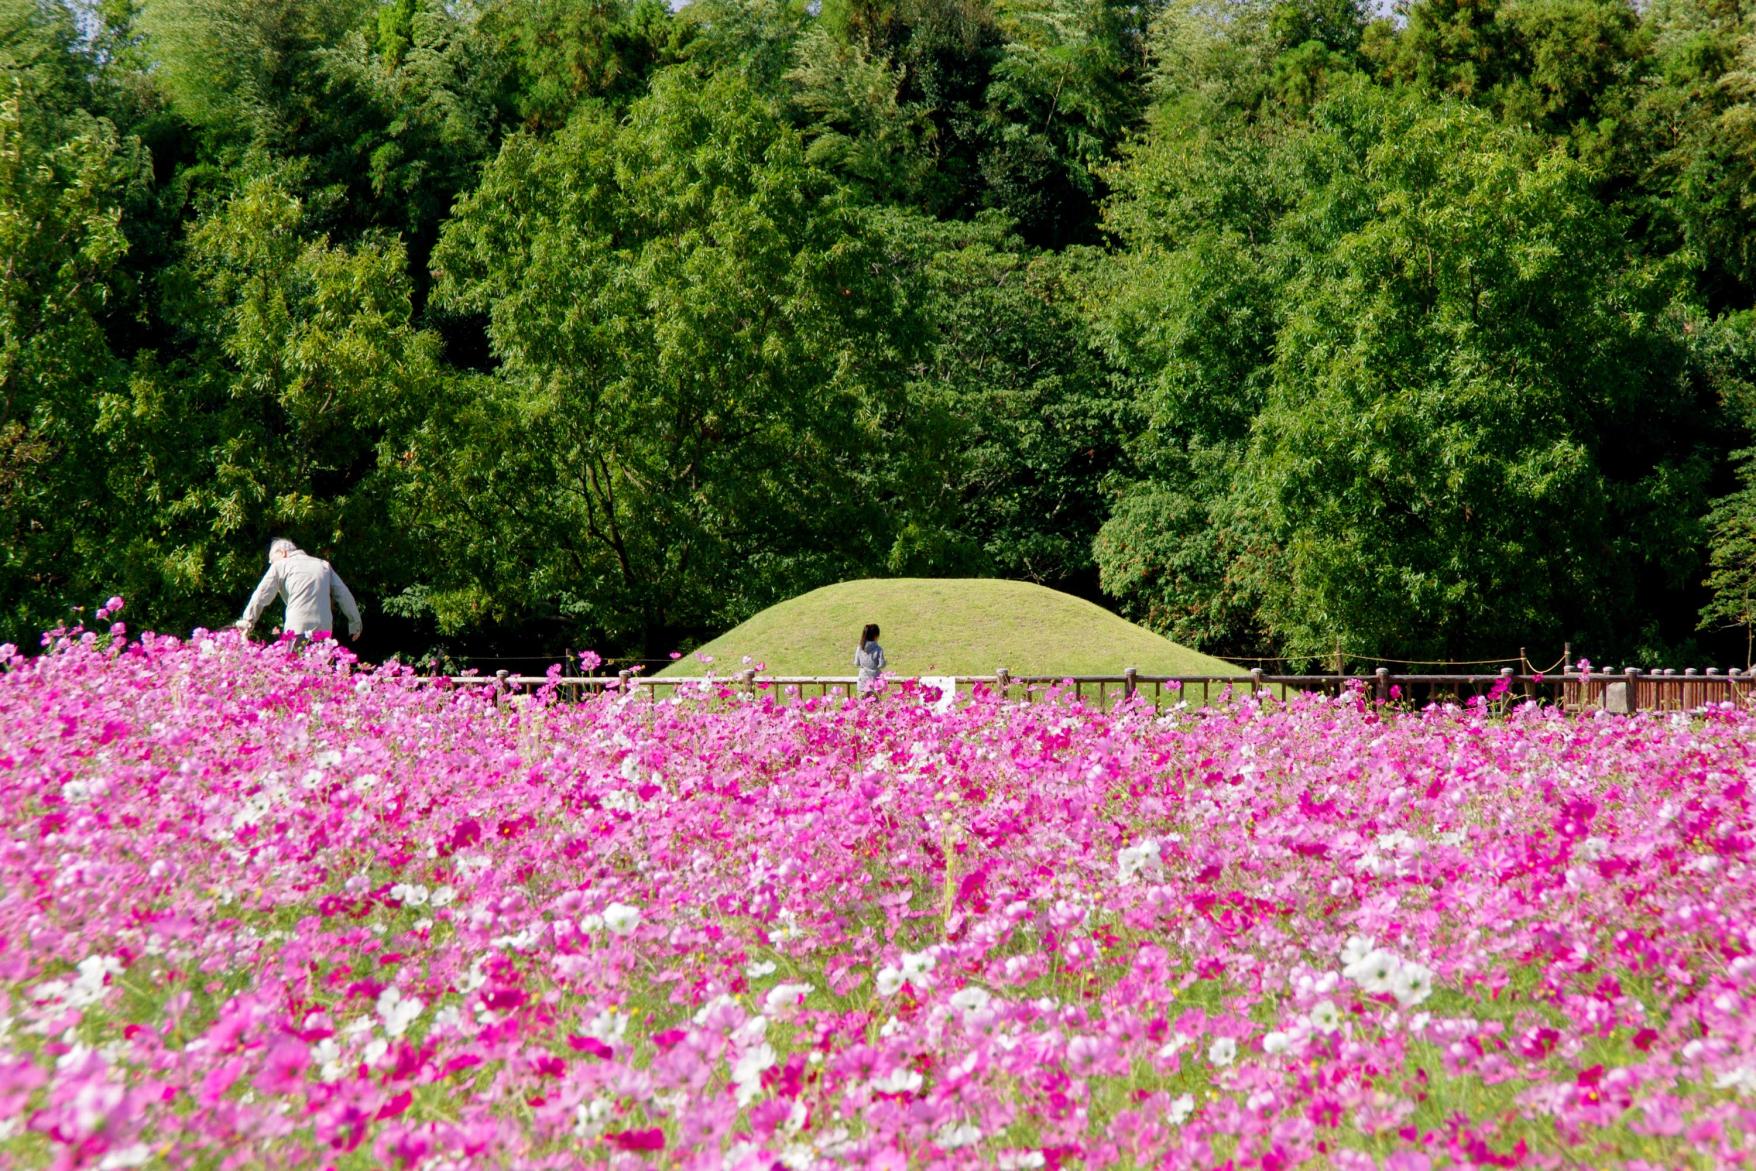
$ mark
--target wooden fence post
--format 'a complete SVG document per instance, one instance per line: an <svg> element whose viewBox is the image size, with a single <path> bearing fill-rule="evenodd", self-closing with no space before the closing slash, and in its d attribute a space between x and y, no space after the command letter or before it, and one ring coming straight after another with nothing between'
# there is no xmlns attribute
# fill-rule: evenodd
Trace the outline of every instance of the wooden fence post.
<svg viewBox="0 0 1756 1171"><path fill-rule="evenodd" d="M1375 672L1375 693L1377 701L1381 704L1389 702L1389 669L1385 667L1378 667Z"/></svg>
<svg viewBox="0 0 1756 1171"><path fill-rule="evenodd" d="M1131 700L1135 698L1137 689L1137 668L1131 666L1124 669L1124 700Z"/></svg>
<svg viewBox="0 0 1756 1171"><path fill-rule="evenodd" d="M995 677L997 690L1001 699L1007 698L1007 691L1010 677L1008 669L1003 665L996 669Z"/></svg>
<svg viewBox="0 0 1756 1171"><path fill-rule="evenodd" d="M1262 680L1263 672L1260 667L1250 669L1252 697L1262 690Z"/></svg>

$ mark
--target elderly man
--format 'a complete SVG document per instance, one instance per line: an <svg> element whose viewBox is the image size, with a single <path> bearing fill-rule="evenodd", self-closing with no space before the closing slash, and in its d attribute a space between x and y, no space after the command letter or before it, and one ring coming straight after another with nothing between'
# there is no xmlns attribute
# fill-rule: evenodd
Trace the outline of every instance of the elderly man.
<svg viewBox="0 0 1756 1171"><path fill-rule="evenodd" d="M362 620L353 596L328 562L303 552L291 540L277 539L270 544L269 568L250 599L243 616L235 625L247 632L277 596L284 596L286 603L285 630L302 635L333 631L332 596L348 619L350 638L357 640L362 630Z"/></svg>

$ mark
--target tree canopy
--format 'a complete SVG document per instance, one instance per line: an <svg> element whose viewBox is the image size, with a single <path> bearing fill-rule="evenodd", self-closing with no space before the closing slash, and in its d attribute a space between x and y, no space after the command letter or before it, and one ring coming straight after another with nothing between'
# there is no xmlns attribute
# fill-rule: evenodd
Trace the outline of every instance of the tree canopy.
<svg viewBox="0 0 1756 1171"><path fill-rule="evenodd" d="M776 601L840 580L881 575L1008 576L1075 591L1211 653L1471 658L1570 640L1604 662L1748 654L1756 536L1756 17L1716 0L1408 0L1388 16L1353 0L476 0L0 0L0 637L18 641L111 591L130 595L139 622L170 629L227 620L279 534L333 558L371 609L376 652L551 655L570 646L646 658L707 639Z"/></svg>

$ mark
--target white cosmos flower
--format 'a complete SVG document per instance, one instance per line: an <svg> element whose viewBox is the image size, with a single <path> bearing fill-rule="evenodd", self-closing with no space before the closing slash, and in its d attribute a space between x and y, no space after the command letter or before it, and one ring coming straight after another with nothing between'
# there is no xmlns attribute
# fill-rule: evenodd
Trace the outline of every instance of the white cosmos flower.
<svg viewBox="0 0 1756 1171"><path fill-rule="evenodd" d="M776 964L771 961L761 961L749 964L745 970L747 978L753 980L762 978L772 974L776 971Z"/></svg>
<svg viewBox="0 0 1756 1171"><path fill-rule="evenodd" d="M736 1088L736 1098L739 1106L747 1106L761 1091L761 1074L776 1064L776 1052L767 1042L746 1050L740 1055L733 1069L731 1079Z"/></svg>
<svg viewBox="0 0 1756 1171"><path fill-rule="evenodd" d="M982 1135L980 1130L970 1122L948 1124L934 1135L934 1143L942 1149L951 1150L973 1145L981 1140Z"/></svg>
<svg viewBox="0 0 1756 1171"><path fill-rule="evenodd" d="M1406 1008L1422 1003L1432 994L1432 971L1419 963L1403 962L1397 968L1391 979L1391 991L1401 1005Z"/></svg>
<svg viewBox="0 0 1756 1171"><path fill-rule="evenodd" d="M899 969L887 965L878 972L876 978L876 987L881 996L894 996L901 988L904 982L903 974Z"/></svg>
<svg viewBox="0 0 1756 1171"><path fill-rule="evenodd" d="M112 1150L98 1165L98 1171L122 1171L122 1169L146 1166L153 1159L153 1150L145 1144L137 1143L128 1147Z"/></svg>
<svg viewBox="0 0 1756 1171"><path fill-rule="evenodd" d="M880 1078L874 1079L870 1084L874 1091L887 1094L899 1094L912 1093L920 1089L924 1080L921 1074L906 1067L898 1067Z"/></svg>
<svg viewBox="0 0 1756 1171"><path fill-rule="evenodd" d="M1344 968L1343 974L1370 994L1390 992L1401 963L1394 954L1384 949L1374 949L1364 957Z"/></svg>
<svg viewBox="0 0 1756 1171"><path fill-rule="evenodd" d="M603 910L603 922L608 929L618 935L626 936L633 932L640 919L640 912L638 908L618 902L613 902Z"/></svg>
<svg viewBox="0 0 1756 1171"><path fill-rule="evenodd" d="M1117 852L1118 885L1129 885L1139 876L1143 874L1150 878L1162 878L1163 872L1159 844L1149 838Z"/></svg>
<svg viewBox="0 0 1756 1171"><path fill-rule="evenodd" d="M1169 1119L1173 1125L1182 1125L1191 1115L1194 1108L1194 1100L1192 1094L1184 1093L1170 1102Z"/></svg>
<svg viewBox="0 0 1756 1171"><path fill-rule="evenodd" d="M777 1015L794 1008L813 990L813 985L801 983L783 983L776 986L767 993L764 1003L765 1012L771 1015Z"/></svg>
<svg viewBox="0 0 1756 1171"><path fill-rule="evenodd" d="M575 1109L575 1120L573 1132L576 1137L589 1139L597 1137L612 1114L613 1106L608 1100L594 1098L588 1102L579 1104Z"/></svg>
<svg viewBox="0 0 1756 1171"><path fill-rule="evenodd" d="M342 1069L341 1050L339 1044L332 1038L325 1038L312 1047L311 1054L313 1060L319 1067L322 1079L326 1081L332 1081L339 1077Z"/></svg>
<svg viewBox="0 0 1756 1171"><path fill-rule="evenodd" d="M392 986L384 989L377 998L376 1010L388 1037L400 1037L424 1009L424 1004L420 999L411 997L405 998L397 987Z"/></svg>
<svg viewBox="0 0 1756 1171"><path fill-rule="evenodd" d="M987 1007L992 1000L992 996L986 989L972 985L962 989L949 998L952 1007L966 1013L979 1011Z"/></svg>
<svg viewBox="0 0 1756 1171"><path fill-rule="evenodd" d="M931 982L928 978L936 965L936 957L929 951L914 953L902 953L900 964L904 980L921 988L929 986Z"/></svg>
<svg viewBox="0 0 1756 1171"><path fill-rule="evenodd" d="M1332 1001L1324 999L1313 1006L1308 1017L1311 1027L1317 1031L1327 1034L1333 1033L1339 1029L1343 1022L1340 1012Z"/></svg>
<svg viewBox="0 0 1756 1171"><path fill-rule="evenodd" d="M611 1010L603 1010L594 1015L592 1019L586 1023L583 1030L586 1035L611 1046L620 1046L624 1043L629 1019L628 1015Z"/></svg>
<svg viewBox="0 0 1756 1171"><path fill-rule="evenodd" d="M389 893L391 897L396 899L406 906L421 906L427 903L432 893L424 886L416 884L397 884L392 887Z"/></svg>
<svg viewBox="0 0 1756 1171"><path fill-rule="evenodd" d="M1166 1060L1172 1057L1191 1044L1193 1039L1181 1033L1174 1033L1167 1042L1163 1044L1157 1052L1157 1057L1161 1060Z"/></svg>
<svg viewBox="0 0 1756 1171"><path fill-rule="evenodd" d="M69 1007L83 1008L104 1000L108 990L105 982L108 977L119 976L124 970L123 965L115 957L104 955L88 955L77 964L77 977L69 981L49 981L35 989L36 995L42 998L60 997Z"/></svg>
<svg viewBox="0 0 1756 1171"><path fill-rule="evenodd" d="M1236 1057L1237 1047L1235 1040L1228 1037L1222 1037L1213 1041L1208 1050L1208 1058L1214 1065L1223 1066L1231 1064Z"/></svg>
<svg viewBox="0 0 1756 1171"><path fill-rule="evenodd" d="M1756 1093L1756 1067L1744 1066L1720 1073L1715 1076L1715 1087L1722 1089L1734 1089L1745 1095Z"/></svg>
<svg viewBox="0 0 1756 1171"><path fill-rule="evenodd" d="M1374 951L1374 942L1369 936L1355 935L1349 938L1340 953L1340 959L1344 967L1353 965L1364 959Z"/></svg>
<svg viewBox="0 0 1756 1171"><path fill-rule="evenodd" d="M733 1046L741 1050L764 1042L769 1021L767 1017L759 1014L749 1018L732 1030L730 1037Z"/></svg>
<svg viewBox="0 0 1756 1171"><path fill-rule="evenodd" d="M1288 1033L1276 1030L1265 1034L1263 1041L1263 1048L1265 1053L1272 1055L1283 1053L1291 1046L1292 1038Z"/></svg>

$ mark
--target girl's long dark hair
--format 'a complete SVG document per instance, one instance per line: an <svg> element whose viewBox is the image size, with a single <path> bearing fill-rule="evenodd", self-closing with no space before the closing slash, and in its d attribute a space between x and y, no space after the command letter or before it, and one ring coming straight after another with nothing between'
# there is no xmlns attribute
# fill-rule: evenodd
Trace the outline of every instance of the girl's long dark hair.
<svg viewBox="0 0 1756 1171"><path fill-rule="evenodd" d="M877 640L880 634L880 629L877 623L869 623L864 626L861 634L860 641L861 646L868 642L872 642Z"/></svg>

